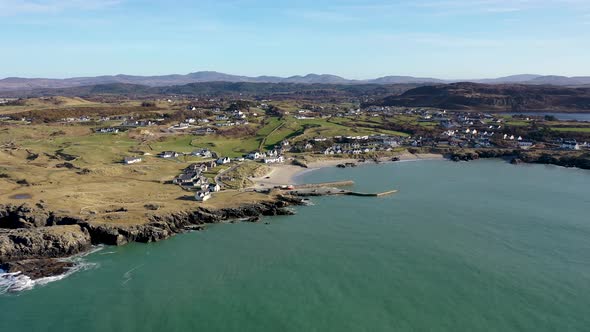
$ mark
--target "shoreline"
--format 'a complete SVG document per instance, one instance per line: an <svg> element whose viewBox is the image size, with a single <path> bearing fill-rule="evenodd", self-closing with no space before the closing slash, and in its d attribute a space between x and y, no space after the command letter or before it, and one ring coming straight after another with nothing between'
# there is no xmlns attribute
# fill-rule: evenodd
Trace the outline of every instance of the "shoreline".
<svg viewBox="0 0 590 332"><path fill-rule="evenodd" d="M146 223L132 225L92 223L77 218L65 216L53 225L54 211L47 210L43 207L24 204L20 206L8 205L0 205L0 216L4 216L9 223L14 221L38 218L41 225L31 224L29 228L0 229L0 293L31 289L36 284L59 280L79 270L80 266L75 257L83 257L93 252L97 245L106 245L121 246L132 242L143 243L158 242L188 231L204 229L206 225L234 221L258 222L262 216L293 215L290 206L305 205L304 200L292 196L274 195L270 199L255 203L217 209L200 208L160 215L151 215ZM31 244L28 246L21 246L22 241ZM51 252L45 249L52 247Z"/></svg>
<svg viewBox="0 0 590 332"><path fill-rule="evenodd" d="M415 161L440 160L449 160L441 154L417 154L406 153L391 157L385 157L374 160L369 160L361 161L357 158L327 159L322 159L308 163L306 167L284 164L271 166L271 171L263 176L249 179L255 183L251 188L256 189L267 189L279 186L283 186L299 184L299 179L306 174L321 169L335 167L340 164L353 163L359 166L370 165L374 165L382 163L389 163ZM393 161L392 158L399 158L399 161Z"/></svg>
<svg viewBox="0 0 590 332"><path fill-rule="evenodd" d="M4 257L0 257L1 266L0 277L6 281L5 277L24 277L21 281L34 282L40 279L49 281L58 280L57 276L71 274L69 269L62 273L51 274L52 263L57 263L56 268L64 268L60 264L78 255L85 255L96 245L112 245L119 246L134 242L145 243L162 241L182 232L202 229L208 224L240 220L250 222L258 222L262 216L289 215L294 214L287 207L295 205L305 205L305 199L295 196L275 194L267 199L232 207L222 206L215 208L201 207L195 210L187 210L168 213L151 215L145 224L122 224L92 223L80 218L55 214L41 205L34 207L24 204L20 206L0 204L0 214L16 225L23 220L30 220L32 228L3 229L0 232L0 246L4 247ZM260 178L250 178L255 184L249 189L272 189L277 186L301 184L300 177L309 172L350 162L362 166L405 162L438 160L457 161L442 154L418 154L404 153L399 155L376 159L362 160L349 158L335 159L321 159L311 162L305 167L293 165L272 165L269 173ZM10 239L10 235L17 235L22 238L29 238L34 245L30 248L18 248ZM54 253L48 253L40 249L45 240L58 244ZM19 266L25 270L21 271L11 270L12 262L25 262ZM498 157L482 157L482 159L494 159ZM49 266L49 270L39 268L44 266ZM77 267L69 266L74 268L72 273L77 271ZM468 161L476 159L464 159Z"/></svg>

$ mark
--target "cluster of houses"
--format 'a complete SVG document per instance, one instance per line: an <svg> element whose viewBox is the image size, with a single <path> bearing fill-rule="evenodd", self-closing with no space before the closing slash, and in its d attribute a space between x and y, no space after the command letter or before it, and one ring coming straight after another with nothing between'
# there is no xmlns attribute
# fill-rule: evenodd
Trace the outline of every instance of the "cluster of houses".
<svg viewBox="0 0 590 332"><path fill-rule="evenodd" d="M208 127L204 127L202 128L198 128L194 131L193 132L194 135L201 136L209 135L217 133L216 132L216 130L212 128Z"/></svg>
<svg viewBox="0 0 590 332"><path fill-rule="evenodd" d="M364 112L390 116L405 115L419 116L419 122L429 122L436 123L446 130L437 137L422 137L402 142L403 145L416 146L435 146L440 147L451 146L481 148L486 147L493 147L497 143L504 147L527 149L540 145L524 137L505 132L505 119L496 115L477 112L448 112L444 110L435 110L423 108L404 108L381 106L371 106L362 110ZM580 150L589 146L585 143L581 144L570 139L551 142L543 142L545 146L551 146L556 149L571 150ZM530 121L532 117L525 115L513 117L526 121ZM495 134L503 131L504 133Z"/></svg>
<svg viewBox="0 0 590 332"><path fill-rule="evenodd" d="M260 161L266 164L283 163L285 160L282 149L275 149L265 152L252 152L244 156L247 159L255 161Z"/></svg>
<svg viewBox="0 0 590 332"><path fill-rule="evenodd" d="M313 151L327 155L357 155L380 151L388 152L399 146L403 143L404 138L381 134L383 135L359 136L335 136L329 139L324 137L317 137L308 141L303 145L303 149L307 151ZM327 142L332 145L326 146L326 142Z"/></svg>
<svg viewBox="0 0 590 332"><path fill-rule="evenodd" d="M191 156L204 158L205 159L216 158L215 163L219 165L229 164L232 160L232 159L228 157L220 157L214 152L208 149L204 148L199 148L201 149L197 149L190 153ZM164 159L170 159L177 158L182 155L189 155L186 153L182 153L174 151L164 151L157 155Z"/></svg>
<svg viewBox="0 0 590 332"><path fill-rule="evenodd" d="M0 105L4 105L15 101L19 99L15 98L0 98Z"/></svg>
<svg viewBox="0 0 590 332"><path fill-rule="evenodd" d="M121 125L123 127L137 128L142 127L147 127L157 125L156 121L150 120L135 120L131 118L132 119L125 119Z"/></svg>
<svg viewBox="0 0 590 332"><path fill-rule="evenodd" d="M109 134L114 134L119 133L120 129L119 128L111 127L105 127L107 128L102 128L96 129L95 133L96 132L98 133Z"/></svg>
<svg viewBox="0 0 590 332"><path fill-rule="evenodd" d="M215 168L217 164L214 160L209 162L191 164L183 170L183 172L173 179L173 183L187 189L196 191L195 198L198 201L205 201L211 198L211 193L218 192L221 190L219 184L210 182L208 178L202 174L211 168Z"/></svg>
<svg viewBox="0 0 590 332"><path fill-rule="evenodd" d="M565 140L560 144L561 149L568 150L580 150L581 148L581 146L576 140ZM585 143L581 145L583 146L588 147L588 145L589 144Z"/></svg>
<svg viewBox="0 0 590 332"><path fill-rule="evenodd" d="M243 111L235 110L229 113L217 114L213 119L201 118L196 118L190 117L179 123L172 125L167 129L171 131L182 131L190 129L195 129L192 134L201 135L208 135L216 132L216 128L248 125L247 115ZM192 106L186 109L193 110L197 109ZM217 113L222 112L217 108L214 112Z"/></svg>
<svg viewBox="0 0 590 332"><path fill-rule="evenodd" d="M85 122L89 122L93 120L90 117L86 116L81 116L76 118L73 117L63 118L62 117L61 122L67 123L80 122L80 123Z"/></svg>

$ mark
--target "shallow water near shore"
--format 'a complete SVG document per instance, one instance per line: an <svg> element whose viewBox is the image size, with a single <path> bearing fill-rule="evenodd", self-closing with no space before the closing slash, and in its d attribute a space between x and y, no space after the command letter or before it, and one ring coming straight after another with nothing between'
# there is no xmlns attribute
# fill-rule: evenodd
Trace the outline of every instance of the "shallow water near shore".
<svg viewBox="0 0 590 332"><path fill-rule="evenodd" d="M590 199L590 171L541 165L510 165L502 161L486 160L468 163L454 163L446 161L426 161L372 165L346 169L328 168L305 173L298 181L313 182L355 179L355 191L376 192L398 189L399 194L381 198L335 197L313 198L314 206L298 207L296 216L263 218L263 222L215 225L202 232L187 233L166 241L149 245L133 244L118 248L107 247L84 258L95 268L73 274L62 280L19 293L0 295L0 320L5 331L331 331L585 331L590 325Z"/></svg>

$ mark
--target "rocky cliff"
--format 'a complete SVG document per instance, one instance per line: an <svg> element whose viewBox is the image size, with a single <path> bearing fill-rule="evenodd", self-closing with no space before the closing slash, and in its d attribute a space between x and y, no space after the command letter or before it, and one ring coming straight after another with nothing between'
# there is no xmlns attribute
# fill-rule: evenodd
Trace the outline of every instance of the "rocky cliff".
<svg viewBox="0 0 590 332"><path fill-rule="evenodd" d="M448 158L454 161L469 161L487 158L503 158L510 159L513 164L526 163L547 164L573 168L590 169L590 153L584 152L547 150L543 151L533 150L493 149L460 149L444 153Z"/></svg>
<svg viewBox="0 0 590 332"><path fill-rule="evenodd" d="M30 229L0 230L0 263L29 259L48 258L54 258L68 256L90 249L91 243L91 239L88 230L83 228L78 225L63 226L43 227Z"/></svg>
<svg viewBox="0 0 590 332"><path fill-rule="evenodd" d="M191 229L201 229L207 224L243 219L251 220L263 216L288 215L292 214L287 206L302 204L299 199L279 195L275 201L252 204L236 208L227 208L216 210L202 208L163 215L152 215L145 224L128 225L91 223L77 217L58 215L46 208L42 201L34 207L27 205L0 205L0 268L6 271L20 271L32 278L39 278L61 273L72 265L59 259L77 254L89 250L92 244L121 245L131 242L156 242Z"/></svg>

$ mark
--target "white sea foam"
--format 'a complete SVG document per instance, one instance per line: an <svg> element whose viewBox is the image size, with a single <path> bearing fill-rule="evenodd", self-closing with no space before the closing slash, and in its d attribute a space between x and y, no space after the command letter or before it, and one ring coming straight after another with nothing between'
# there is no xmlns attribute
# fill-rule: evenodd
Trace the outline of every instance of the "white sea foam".
<svg viewBox="0 0 590 332"><path fill-rule="evenodd" d="M141 264L129 270L123 274L123 278L122 285L125 285L134 278L132 273L136 270L144 266Z"/></svg>
<svg viewBox="0 0 590 332"><path fill-rule="evenodd" d="M8 273L0 269L0 294L13 293L30 290L37 286L42 286L57 281L61 280L77 272L98 267L98 263L90 263L84 260L86 256L104 249L102 246L98 246L87 252L63 260L71 262L75 264L64 273L60 275L42 278L34 280L20 272Z"/></svg>

